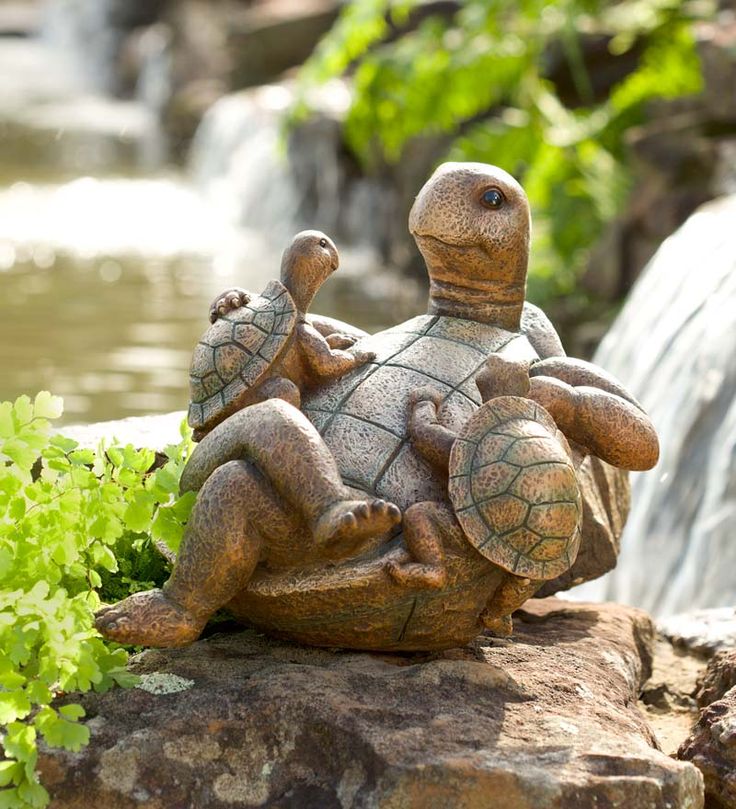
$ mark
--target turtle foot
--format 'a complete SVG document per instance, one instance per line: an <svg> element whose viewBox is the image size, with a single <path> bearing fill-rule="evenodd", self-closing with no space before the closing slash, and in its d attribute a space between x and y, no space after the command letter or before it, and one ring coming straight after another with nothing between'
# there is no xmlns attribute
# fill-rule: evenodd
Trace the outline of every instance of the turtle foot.
<svg viewBox="0 0 736 809"><path fill-rule="evenodd" d="M206 622L195 618L181 607L170 600L162 590L151 590L133 594L117 604L103 608L96 613L95 624L97 629L105 638L121 643L157 647L175 647L187 645L198 638Z"/></svg>
<svg viewBox="0 0 736 809"><path fill-rule="evenodd" d="M403 585L435 589L443 588L447 580L447 571L445 566L416 563L402 563L394 561L386 562L385 570L396 582Z"/></svg>
<svg viewBox="0 0 736 809"><path fill-rule="evenodd" d="M314 530L315 541L319 544L328 547L336 545L351 548L364 539L385 533L401 521L401 512L396 505L381 499L366 501L341 501L329 508L318 520Z"/></svg>
<svg viewBox="0 0 736 809"><path fill-rule="evenodd" d="M487 631L491 634L500 637L510 637L513 633L513 620L511 615L500 617L494 616L489 613L483 612L480 617L481 622Z"/></svg>

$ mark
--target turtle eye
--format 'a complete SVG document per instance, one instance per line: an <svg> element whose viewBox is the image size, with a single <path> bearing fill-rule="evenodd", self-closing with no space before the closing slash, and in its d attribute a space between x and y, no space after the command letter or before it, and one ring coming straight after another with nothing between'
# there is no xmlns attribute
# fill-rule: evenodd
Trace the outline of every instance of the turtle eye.
<svg viewBox="0 0 736 809"><path fill-rule="evenodd" d="M325 238L321 238L319 242L319 245L322 247L326 247L327 245L327 241Z"/></svg>
<svg viewBox="0 0 736 809"><path fill-rule="evenodd" d="M505 200L503 193L498 188L490 188L483 193L481 198L482 204L491 209L499 209L503 204Z"/></svg>

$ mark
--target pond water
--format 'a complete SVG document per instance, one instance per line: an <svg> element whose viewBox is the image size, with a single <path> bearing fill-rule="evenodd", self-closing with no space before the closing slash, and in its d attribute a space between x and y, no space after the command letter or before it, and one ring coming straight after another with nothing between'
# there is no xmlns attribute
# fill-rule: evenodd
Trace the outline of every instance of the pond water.
<svg viewBox="0 0 736 809"><path fill-rule="evenodd" d="M137 105L90 97L67 75L57 56L38 41L0 37L0 250L0 401L46 388L65 397L65 422L95 421L185 408L188 400L187 373L193 346L207 325L208 304L215 294L235 284L257 291L277 272L284 236L270 238L268 227L253 231L233 223L225 210L207 202L183 169L155 169L158 146L151 122ZM341 270L320 293L312 308L370 330L380 329L422 310L423 291L382 271L374 254L364 249L343 250Z"/></svg>

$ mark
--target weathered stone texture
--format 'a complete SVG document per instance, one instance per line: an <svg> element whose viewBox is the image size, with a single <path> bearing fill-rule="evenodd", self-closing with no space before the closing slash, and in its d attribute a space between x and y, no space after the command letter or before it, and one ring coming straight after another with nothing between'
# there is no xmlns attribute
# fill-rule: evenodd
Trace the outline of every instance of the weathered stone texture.
<svg viewBox="0 0 736 809"><path fill-rule="evenodd" d="M725 696L727 692L736 686L736 649L729 651L723 651L718 653L709 661L707 669L703 677L698 682L698 688L695 696L699 705L705 707Z"/></svg>
<svg viewBox="0 0 736 809"><path fill-rule="evenodd" d="M700 770L704 777L707 805L714 808L731 809L736 805L736 688L732 688L719 700L712 703L702 711L700 718L689 738L683 743L678 752L678 758L691 762Z"/></svg>
<svg viewBox="0 0 736 809"><path fill-rule="evenodd" d="M93 734L90 746L80 754L44 754L41 766L56 809L103 806L107 809L223 809L227 807L426 808L583 809L594 806L633 809L700 809L703 783L695 767L671 759L655 749L651 731L636 706L636 695L649 670L653 628L647 616L633 609L611 605L578 605L552 599L531 602L517 616L514 640L480 637L467 647L438 654L383 655L304 648L268 639L251 631L216 635L180 651L148 651L137 658L133 667L145 678L141 688L84 697Z"/></svg>

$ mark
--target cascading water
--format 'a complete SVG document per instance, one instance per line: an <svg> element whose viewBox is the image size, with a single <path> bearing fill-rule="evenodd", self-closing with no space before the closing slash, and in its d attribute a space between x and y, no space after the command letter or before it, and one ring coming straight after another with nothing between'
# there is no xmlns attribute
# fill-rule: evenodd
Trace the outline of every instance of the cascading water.
<svg viewBox="0 0 736 809"><path fill-rule="evenodd" d="M653 471L632 476L632 509L624 535L619 563L611 575L577 589L579 597L621 601L640 606L660 616L698 608L736 605L736 195L704 205L663 245L648 266L595 356L595 361L622 379L651 415L661 437L661 461Z"/></svg>

